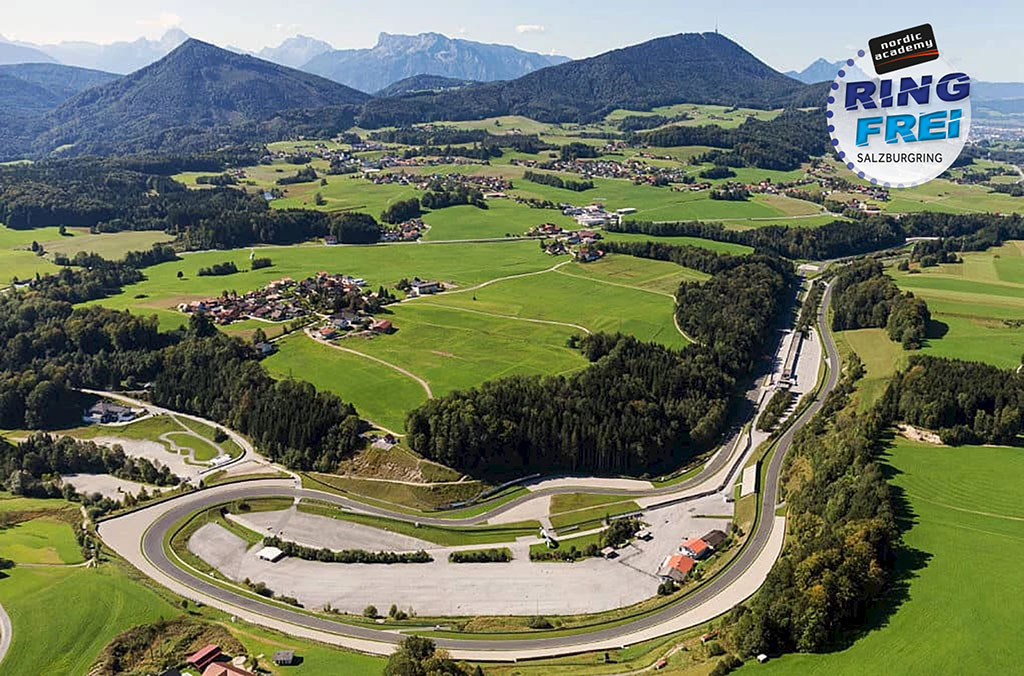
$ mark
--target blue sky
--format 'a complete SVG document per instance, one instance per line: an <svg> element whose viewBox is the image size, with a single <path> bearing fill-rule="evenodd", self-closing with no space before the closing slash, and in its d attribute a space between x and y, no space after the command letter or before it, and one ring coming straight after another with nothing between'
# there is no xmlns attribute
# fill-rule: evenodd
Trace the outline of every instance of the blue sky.
<svg viewBox="0 0 1024 676"><path fill-rule="evenodd" d="M580 1L575 0L494 2L461 0L309 1L303 0L102 0L5 0L0 32L9 39L43 42L74 40L105 42L157 36L174 25L206 41L252 49L275 44L297 32L322 39L340 48L372 46L379 32L410 33L433 31L479 41L512 44L525 49L580 58L671 33L711 31L716 27L778 70L799 69L821 55L831 60L844 58L871 37L930 21L943 56L978 79L1024 82L1024 2L1005 0L902 2L867 0L839 9L832 3L798 0L781 3L741 0L624 2Z"/></svg>

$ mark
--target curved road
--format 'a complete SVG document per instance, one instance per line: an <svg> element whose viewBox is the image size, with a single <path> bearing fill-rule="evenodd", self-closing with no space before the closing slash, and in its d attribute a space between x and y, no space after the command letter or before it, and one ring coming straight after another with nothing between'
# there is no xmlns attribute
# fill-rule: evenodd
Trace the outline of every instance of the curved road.
<svg viewBox="0 0 1024 676"><path fill-rule="evenodd" d="M743 550L730 566L695 592L668 607L644 617L613 627L574 636L506 640L439 638L435 642L459 659L504 660L555 655L610 648L664 635L712 618L754 593L781 552L786 519L775 516L782 465L796 431L818 411L838 381L839 354L824 319L831 296L831 287L827 287L822 299L818 318L819 332L826 350L828 375L817 397L779 438L768 465L760 501L761 518ZM197 492L152 508L161 513L145 527L141 544L146 566L152 566L161 577L228 610L298 635L333 638L332 642L371 652L387 653L404 637L400 633L355 626L261 601L217 585L179 567L168 558L163 546L164 538L175 523L196 510L235 499L285 495L326 500L345 507L419 523L470 524L494 517L523 500L514 501L478 516L464 519L442 519L410 516L366 505L334 494L297 488L294 482L269 480L224 486ZM647 494L676 493L696 484L699 477L710 477L730 462L732 440L697 477L681 484L643 493ZM118 521L135 518L145 520L149 509L99 524L102 537L117 540ZM580 487L539 489L523 499L533 499L543 494L580 490ZM637 494L623 489L588 487L586 492ZM725 484L733 479L740 463L734 457ZM131 560L138 558L128 545L122 542L121 553ZM689 500L709 492L704 491L671 501Z"/></svg>

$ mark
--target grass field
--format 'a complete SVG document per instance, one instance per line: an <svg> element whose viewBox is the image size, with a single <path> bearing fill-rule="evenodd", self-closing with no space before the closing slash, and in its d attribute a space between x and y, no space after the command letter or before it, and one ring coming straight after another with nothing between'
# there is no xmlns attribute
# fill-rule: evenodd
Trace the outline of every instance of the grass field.
<svg viewBox="0 0 1024 676"><path fill-rule="evenodd" d="M901 562L900 596L906 597L890 616L874 618L873 628L844 651L822 655L790 655L761 666L753 662L738 673L841 676L870 673L927 674L972 673L1018 673L1024 656L1024 647L1012 637L1020 621L1019 605L1012 600L1024 585L1024 569L1018 563L1024 554L1024 508L1019 498L1019 477L1024 475L1024 456L1016 448L967 446L956 448L931 446L898 439L884 457L892 476L891 482L907 501L909 512L905 542L910 552Z"/></svg>
<svg viewBox="0 0 1024 676"><path fill-rule="evenodd" d="M569 259L544 256L535 242L503 242L455 245L444 244L361 247L300 246L262 249L274 262L274 267L216 278L194 276L199 266L230 259L245 269L249 250L199 253L147 269L147 279L100 303L145 314L156 313L164 329L179 326L187 317L171 308L179 301L218 295L223 288L248 291L284 275L301 278L323 269L366 277L371 287L392 285L405 276L438 279L456 287L451 291L393 306L390 318L398 330L393 336L343 340L338 345L388 362L425 380L435 397L506 375L568 373L585 366L585 359L565 346L569 335L601 331L620 331L681 348L687 341L675 328L672 317L673 293L681 280L703 280L706 276L671 263L616 256L587 265L567 263L557 270L550 268ZM363 415L389 429L402 431L406 412L428 398L425 388L410 376L386 365L314 342L300 333L280 341L279 352L264 361L273 375L307 380L354 403ZM178 270L185 271L185 279L176 279ZM470 287L497 280L476 290ZM526 273L543 273L505 279Z"/></svg>
<svg viewBox="0 0 1024 676"><path fill-rule="evenodd" d="M41 517L0 528L0 552L3 556L18 563L41 564L76 564L82 562L83 558L70 523L56 518Z"/></svg>
<svg viewBox="0 0 1024 676"><path fill-rule="evenodd" d="M865 368L865 375L857 384L857 388L853 396L856 398L859 410L867 410L882 396L893 373L904 365L908 355L915 353L903 350L900 344L890 340L885 329L861 329L836 332L835 336L840 352L844 356L851 351L855 352L861 360Z"/></svg>
<svg viewBox="0 0 1024 676"><path fill-rule="evenodd" d="M964 262L925 268L914 274L889 271L901 288L910 291L927 301L933 320L923 352L939 356L987 362L1005 368L1018 366L1024 353L1024 326L1016 325L1013 320L1024 321L1024 242L1006 242L1000 247L983 252L966 252L962 256Z"/></svg>

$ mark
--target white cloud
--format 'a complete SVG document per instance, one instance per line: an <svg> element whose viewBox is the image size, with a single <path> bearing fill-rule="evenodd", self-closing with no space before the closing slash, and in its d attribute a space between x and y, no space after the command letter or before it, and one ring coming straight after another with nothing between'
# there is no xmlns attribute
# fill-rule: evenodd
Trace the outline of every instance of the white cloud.
<svg viewBox="0 0 1024 676"><path fill-rule="evenodd" d="M301 28L301 24L297 23L275 23L272 28L277 32L291 35L298 32Z"/></svg>
<svg viewBox="0 0 1024 676"><path fill-rule="evenodd" d="M519 33L544 33L546 29L545 25L535 24L519 24L515 26L515 30Z"/></svg>

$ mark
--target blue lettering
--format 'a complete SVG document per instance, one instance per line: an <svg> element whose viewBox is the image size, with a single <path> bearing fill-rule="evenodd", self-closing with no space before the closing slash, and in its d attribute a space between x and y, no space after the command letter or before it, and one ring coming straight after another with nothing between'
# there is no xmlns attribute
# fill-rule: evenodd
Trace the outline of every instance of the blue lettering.
<svg viewBox="0 0 1024 676"><path fill-rule="evenodd" d="M905 77L901 78L900 87L900 91L897 97L897 106L904 106L908 104L908 95L914 99L918 104L924 105L928 103L929 99L929 88L933 79L931 75L923 75L919 86L911 77Z"/></svg>
<svg viewBox="0 0 1024 676"><path fill-rule="evenodd" d="M946 138L945 128L946 116L946 111L938 111L931 113L922 115L919 120L918 129L918 141L942 140Z"/></svg>
<svg viewBox="0 0 1024 676"><path fill-rule="evenodd" d="M872 134L876 134L880 133L883 119L880 115L874 117L860 118L858 121L856 141L857 146L867 146L869 142L867 137Z"/></svg>
<svg viewBox="0 0 1024 676"><path fill-rule="evenodd" d="M913 142L917 140L912 131L916 121L914 115L893 115L886 118L885 143L890 144L898 143L900 138L906 142Z"/></svg>

